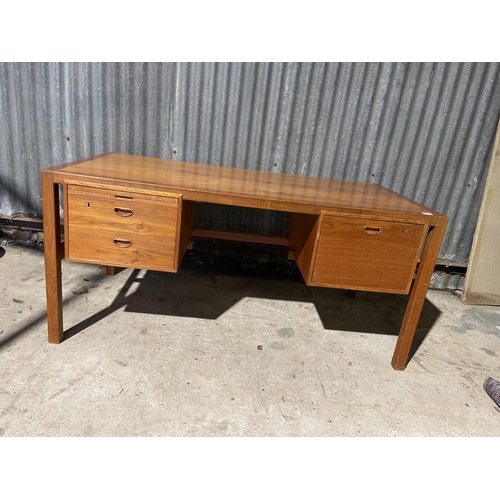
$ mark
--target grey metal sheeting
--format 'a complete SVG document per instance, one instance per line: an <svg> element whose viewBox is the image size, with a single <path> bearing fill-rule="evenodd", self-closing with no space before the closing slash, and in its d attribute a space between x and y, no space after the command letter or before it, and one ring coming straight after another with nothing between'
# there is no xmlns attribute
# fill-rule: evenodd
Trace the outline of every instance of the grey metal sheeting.
<svg viewBox="0 0 500 500"><path fill-rule="evenodd" d="M440 258L462 263L468 260L500 110L500 63L0 63L0 214L10 215L18 211L41 214L39 169L109 151L232 166L242 168L379 183L451 217ZM197 227L253 231L276 235L286 234L288 214L219 206L204 205L197 211Z"/></svg>

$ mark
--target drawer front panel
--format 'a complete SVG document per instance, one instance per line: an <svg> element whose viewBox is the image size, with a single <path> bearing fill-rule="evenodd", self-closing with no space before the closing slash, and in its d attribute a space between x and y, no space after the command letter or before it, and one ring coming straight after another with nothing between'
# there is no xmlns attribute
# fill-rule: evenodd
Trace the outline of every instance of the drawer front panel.
<svg viewBox="0 0 500 500"><path fill-rule="evenodd" d="M70 226L68 238L68 260L82 262L91 262L104 265L114 265L122 267L163 270L174 270L175 242L172 238L140 235L136 233L130 233L118 231L97 231Z"/></svg>
<svg viewBox="0 0 500 500"><path fill-rule="evenodd" d="M122 200L95 198L90 196L80 196L68 195L68 223L70 227L89 228L106 231L120 230L147 235L160 235L175 238L177 233L178 213L178 206L167 203L163 204L158 203L138 202L127 200Z"/></svg>
<svg viewBox="0 0 500 500"><path fill-rule="evenodd" d="M99 186L93 186L73 184L68 184L67 187L69 196L73 195L105 199L116 201L125 201L146 202L150 204L167 204L177 206L179 197L180 196L172 194L159 192L154 194L135 191L123 188L119 189L115 188L111 189Z"/></svg>
<svg viewBox="0 0 500 500"><path fill-rule="evenodd" d="M426 232L428 226L421 224L361 219L325 215L323 219L311 281L312 285L405 294L409 291Z"/></svg>

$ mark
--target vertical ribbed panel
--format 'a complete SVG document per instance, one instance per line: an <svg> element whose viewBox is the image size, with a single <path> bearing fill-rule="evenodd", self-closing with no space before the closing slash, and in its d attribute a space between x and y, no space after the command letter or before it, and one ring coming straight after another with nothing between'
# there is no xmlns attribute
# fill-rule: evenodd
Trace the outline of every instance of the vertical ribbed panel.
<svg viewBox="0 0 500 500"><path fill-rule="evenodd" d="M500 109L499 63L0 63L0 213L8 216L18 211L41 214L39 170L43 168L109 151L232 166L244 168L378 183L447 214L451 219L440 256L454 261L468 260ZM196 224L201 227L285 234L288 214L203 204L197 212Z"/></svg>

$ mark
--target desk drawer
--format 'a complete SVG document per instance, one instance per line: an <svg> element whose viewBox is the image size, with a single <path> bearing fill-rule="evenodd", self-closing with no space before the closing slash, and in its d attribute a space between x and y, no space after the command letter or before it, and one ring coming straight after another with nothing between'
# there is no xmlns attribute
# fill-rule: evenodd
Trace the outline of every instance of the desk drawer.
<svg viewBox="0 0 500 500"><path fill-rule="evenodd" d="M70 227L92 228L96 230L110 231L119 230L147 235L160 235L175 238L177 232L178 218L178 207L169 202L165 203L138 202L127 199L110 199L88 196L69 194L68 199L68 223Z"/></svg>
<svg viewBox="0 0 500 500"><path fill-rule="evenodd" d="M409 291L426 232L427 226L423 224L351 218L325 214L321 226L311 281L311 285L351 289L405 294Z"/></svg>
<svg viewBox="0 0 500 500"><path fill-rule="evenodd" d="M113 231L101 231L70 226L67 242L67 260L82 262L90 262L105 265L113 265L121 267L170 271L174 270L176 248L174 239L163 236L147 236L134 233L129 233L117 230Z"/></svg>
<svg viewBox="0 0 500 500"><path fill-rule="evenodd" d="M80 196L92 198L100 198L114 201L143 202L150 204L168 204L178 206L179 202L179 196L170 193L158 192L154 193L135 190L128 188L114 188L103 185L93 185L67 184L67 191L69 196Z"/></svg>

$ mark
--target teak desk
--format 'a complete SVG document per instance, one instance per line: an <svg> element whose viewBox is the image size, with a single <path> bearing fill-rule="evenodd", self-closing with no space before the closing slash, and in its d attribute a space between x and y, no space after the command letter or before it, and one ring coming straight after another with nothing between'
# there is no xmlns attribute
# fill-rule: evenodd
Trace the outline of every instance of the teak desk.
<svg viewBox="0 0 500 500"><path fill-rule="evenodd" d="M392 360L393 369L404 370L423 304L448 221L447 217L385 188L374 184L298 176L120 154L106 154L100 156L47 169L41 171L42 187L48 335L49 343L60 343L63 338L61 260L105 265L111 273L114 266L177 272L190 239L198 231L193 228L196 201L290 212L288 236L283 238L307 285L410 295ZM59 184L63 185L64 242L61 237ZM242 241L253 240L248 234L224 233L220 237Z"/></svg>

